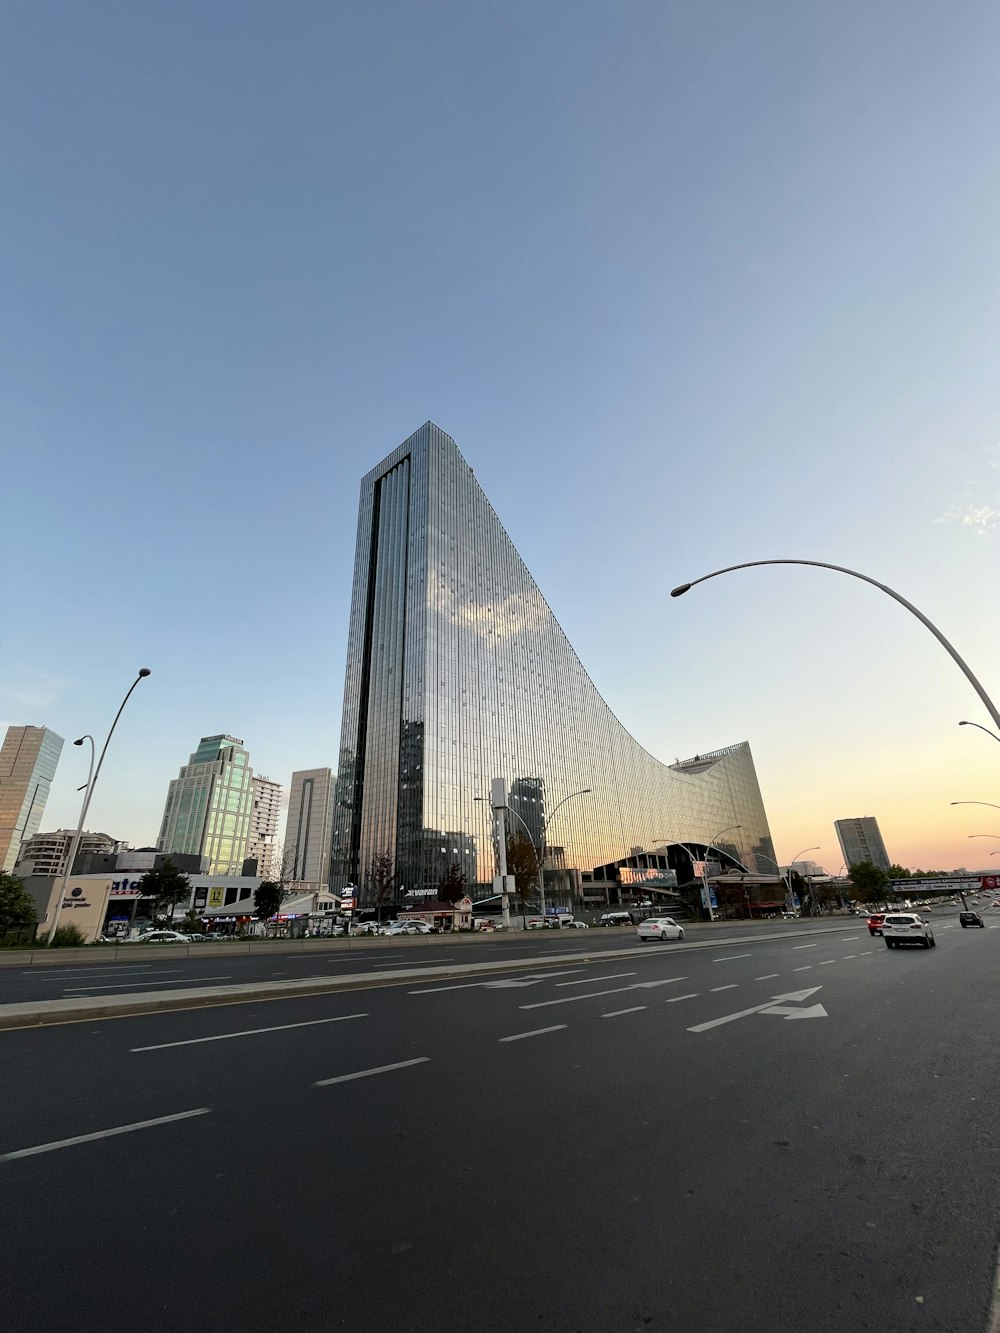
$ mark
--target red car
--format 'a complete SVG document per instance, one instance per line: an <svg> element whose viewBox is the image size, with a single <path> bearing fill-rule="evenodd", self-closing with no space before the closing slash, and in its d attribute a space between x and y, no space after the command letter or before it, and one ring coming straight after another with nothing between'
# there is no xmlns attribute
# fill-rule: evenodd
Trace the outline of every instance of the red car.
<svg viewBox="0 0 1000 1333"><path fill-rule="evenodd" d="M884 919L885 913L874 913L867 918L867 925L871 936L878 934L881 935L882 931L882 924Z"/></svg>

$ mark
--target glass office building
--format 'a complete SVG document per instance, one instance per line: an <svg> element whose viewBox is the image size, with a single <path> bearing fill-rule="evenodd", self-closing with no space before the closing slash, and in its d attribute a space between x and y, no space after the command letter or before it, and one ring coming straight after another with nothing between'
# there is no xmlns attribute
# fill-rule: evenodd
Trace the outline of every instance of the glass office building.
<svg viewBox="0 0 1000 1333"><path fill-rule="evenodd" d="M47 728L28 725L11 725L7 730L0 752L0 871L10 872L16 862L22 842L32 838L38 831L64 742L63 738Z"/></svg>
<svg viewBox="0 0 1000 1333"><path fill-rule="evenodd" d="M157 847L162 852L195 855L207 858L206 874L240 875L247 852L253 794L253 777L249 755L240 740L227 735L217 735L201 739L197 749L175 779L170 782Z"/></svg>
<svg viewBox="0 0 1000 1333"><path fill-rule="evenodd" d="M749 748L744 742L670 767L653 758L622 726L596 690L452 438L428 422L362 480L333 835L332 884L364 886L373 855L390 855L402 893L435 890L452 864L461 865L474 899L489 895L496 870L490 779L501 776L507 780L510 830L530 838L553 875L577 876L643 851L683 843L696 856L725 834L718 860L765 874L773 872L773 848Z"/></svg>

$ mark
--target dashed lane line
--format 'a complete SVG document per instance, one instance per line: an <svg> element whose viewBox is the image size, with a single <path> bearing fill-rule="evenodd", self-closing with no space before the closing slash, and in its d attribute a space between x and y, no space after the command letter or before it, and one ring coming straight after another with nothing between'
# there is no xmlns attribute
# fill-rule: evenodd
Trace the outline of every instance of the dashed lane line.
<svg viewBox="0 0 1000 1333"><path fill-rule="evenodd" d="M408 1060L320 1080L315 1081L314 1086L319 1087L324 1087L377 1075L429 1062L430 1057L417 1057Z"/></svg>
<svg viewBox="0 0 1000 1333"><path fill-rule="evenodd" d="M809 943L799 946L793 946L793 951L798 950L811 948L818 947L818 943Z"/></svg>
<svg viewBox="0 0 1000 1333"><path fill-rule="evenodd" d="M507 1043L529 1038L565 1029L567 1026L565 1023L544 1028L511 1035L497 1039L501 1043Z"/></svg>
<svg viewBox="0 0 1000 1333"><path fill-rule="evenodd" d="M209 1113L210 1107L196 1109L121 1126L5 1153L0 1155L0 1162L10 1161L85 1143L133 1132L152 1127L200 1116Z"/></svg>
<svg viewBox="0 0 1000 1333"><path fill-rule="evenodd" d="M766 974L762 976L755 978L756 981L762 981L772 979L779 976L779 973L775 973L773 974Z"/></svg>
<svg viewBox="0 0 1000 1333"><path fill-rule="evenodd" d="M80 985L64 986L64 992L68 997L71 992L89 992L101 990L120 989L127 989L140 985L144 986L153 985L153 978L136 978L126 982L113 984L86 986ZM204 982L231 979L232 974L222 974L207 977L189 978L179 978L171 980L166 980L161 983L164 987L171 985L179 985L200 984ZM75 995L71 998L84 998Z"/></svg>
<svg viewBox="0 0 1000 1333"><path fill-rule="evenodd" d="M619 979L637 975L636 971L617 974L611 974L600 977L590 977L568 982L560 982L556 983L557 987L574 986L613 979Z"/></svg>
<svg viewBox="0 0 1000 1333"><path fill-rule="evenodd" d="M646 1010L647 1006L643 1005L616 1011L610 1011L601 1015L602 1019L612 1018Z"/></svg>
<svg viewBox="0 0 1000 1333"><path fill-rule="evenodd" d="M723 957L713 959L712 962L731 961L739 959L751 957L751 954L747 953L748 954L736 955L730 955Z"/></svg>
<svg viewBox="0 0 1000 1333"><path fill-rule="evenodd" d="M698 998L698 993L691 993L683 995L671 997L665 1001L667 1003L674 1003L694 998Z"/></svg>
<svg viewBox="0 0 1000 1333"><path fill-rule="evenodd" d="M845 960L850 960L855 959L858 955L846 955L848 956L843 956L842 960L847 961Z"/></svg>
<svg viewBox="0 0 1000 1333"><path fill-rule="evenodd" d="M711 988L711 993L716 993L727 990L737 988L737 983L732 983L727 985Z"/></svg>
<svg viewBox="0 0 1000 1333"><path fill-rule="evenodd" d="M829 960L824 960L819 963L819 965L830 965L836 962L836 959L827 959Z"/></svg>
<svg viewBox="0 0 1000 1333"><path fill-rule="evenodd" d="M813 965L803 965L805 966L800 966L793 969L793 971L811 970Z"/></svg>
<svg viewBox="0 0 1000 1333"><path fill-rule="evenodd" d="M249 1030L243 1030L193 1039L189 1039L134 1048L130 1048L130 1053L137 1053L250 1036L258 1034L363 1018L369 1016L365 1013L359 1013L306 1021Z"/></svg>

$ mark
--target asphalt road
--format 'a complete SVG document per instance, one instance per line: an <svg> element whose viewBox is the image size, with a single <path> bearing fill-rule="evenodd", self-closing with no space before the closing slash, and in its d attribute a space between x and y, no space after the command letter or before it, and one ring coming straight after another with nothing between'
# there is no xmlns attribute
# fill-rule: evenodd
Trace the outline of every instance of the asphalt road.
<svg viewBox="0 0 1000 1333"><path fill-rule="evenodd" d="M0 1272L9 1326L37 1330L287 1329L458 1333L500 1330L820 1333L987 1332L996 1266L1000 1057L995 1038L1000 932L962 930L940 921L936 950L888 950L864 928L695 951L655 944L627 959L572 963L480 981L465 979L0 1033L0 1214L5 1220Z"/></svg>
<svg viewBox="0 0 1000 1333"><path fill-rule="evenodd" d="M172 946L136 946L118 951L116 959L102 961L100 950L83 960L44 959L44 963L0 968L0 1004L88 995L109 995L178 988L187 985L223 986L248 982L335 976L417 966L495 960L517 960L545 954L578 952L589 954L635 945L634 929L616 928L581 931L546 931L490 936L474 941L449 939L448 934L390 942L383 939L332 941L301 952L297 946L286 953L250 954L213 946L211 954L202 957L200 946L192 945L188 954L174 952ZM685 926L687 941L748 938L806 930L852 929L852 921L834 917L790 923L741 923Z"/></svg>

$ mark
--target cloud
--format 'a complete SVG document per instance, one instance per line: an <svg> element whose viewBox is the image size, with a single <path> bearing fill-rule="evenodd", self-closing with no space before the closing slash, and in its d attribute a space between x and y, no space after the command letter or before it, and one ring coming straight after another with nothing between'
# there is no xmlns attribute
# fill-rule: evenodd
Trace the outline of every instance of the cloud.
<svg viewBox="0 0 1000 1333"><path fill-rule="evenodd" d="M1000 510L987 505L952 505L934 521L938 523L957 523L972 530L979 535L984 535L1000 525Z"/></svg>
<svg viewBox="0 0 1000 1333"><path fill-rule="evenodd" d="M65 693L72 683L69 678L21 665L8 666L6 677L0 678L0 715L11 717L16 725L36 724L39 713L53 706Z"/></svg>

